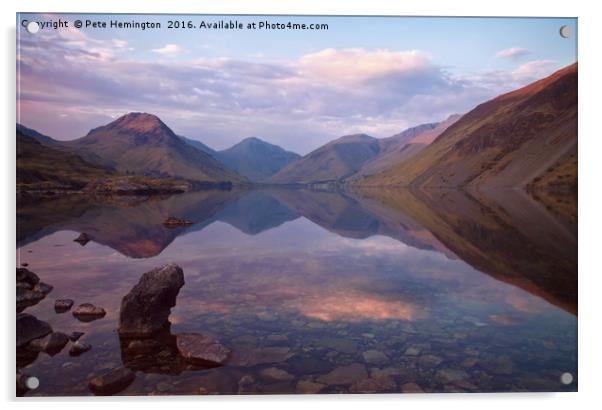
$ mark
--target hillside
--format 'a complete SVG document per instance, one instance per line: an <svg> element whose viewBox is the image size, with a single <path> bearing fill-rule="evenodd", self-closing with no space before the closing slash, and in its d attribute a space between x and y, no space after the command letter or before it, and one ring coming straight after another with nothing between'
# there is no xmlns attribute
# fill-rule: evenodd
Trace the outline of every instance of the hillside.
<svg viewBox="0 0 602 410"><path fill-rule="evenodd" d="M364 163L377 155L381 152L379 140L365 134L356 134L339 138L313 151L280 171L270 178L268 182L287 184L301 184L334 181L338 181L352 175L359 170Z"/></svg>
<svg viewBox="0 0 602 410"><path fill-rule="evenodd" d="M577 118L577 64L575 63L546 78L477 106L435 139L433 143L412 158L401 162L373 176L357 181L358 185L372 186L473 187L527 187L530 183L533 188L543 189L551 184L564 185L564 190L576 190ZM562 167L562 174L551 175L552 181L545 176Z"/></svg>
<svg viewBox="0 0 602 410"><path fill-rule="evenodd" d="M85 137L63 144L69 149L73 149L82 155L93 155L101 160L103 165L110 166L123 173L130 174L156 176L172 176L200 182L224 182L245 183L244 178L227 169L210 155L193 147L178 136L155 115L141 113L131 113L121 117L107 125L93 129Z"/></svg>
<svg viewBox="0 0 602 410"><path fill-rule="evenodd" d="M295 153L287 151L276 145L271 144L253 137L245 139L228 149L220 151L216 154L216 158L230 169L246 177L252 181L261 181L273 175L291 163L302 157Z"/></svg>

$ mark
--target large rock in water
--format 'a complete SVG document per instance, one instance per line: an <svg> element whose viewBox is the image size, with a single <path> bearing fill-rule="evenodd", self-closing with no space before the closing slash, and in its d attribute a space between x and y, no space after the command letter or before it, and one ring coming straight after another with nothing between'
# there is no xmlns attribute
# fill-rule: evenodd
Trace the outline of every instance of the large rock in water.
<svg viewBox="0 0 602 410"><path fill-rule="evenodd" d="M35 339L41 338L52 332L51 326L47 323L39 320L34 316L24 313L18 313L16 320L16 344L17 348L25 345Z"/></svg>
<svg viewBox="0 0 602 410"><path fill-rule="evenodd" d="M143 274L139 281L122 300L120 314L119 335L126 337L149 337L169 326L168 320L171 308L176 305L176 298L180 289L184 284L184 277L182 269L173 263L152 270Z"/></svg>

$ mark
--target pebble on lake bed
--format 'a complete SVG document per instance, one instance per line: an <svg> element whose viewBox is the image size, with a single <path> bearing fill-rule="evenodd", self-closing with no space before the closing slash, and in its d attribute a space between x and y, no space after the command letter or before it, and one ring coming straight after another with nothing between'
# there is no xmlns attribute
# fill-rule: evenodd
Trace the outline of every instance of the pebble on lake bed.
<svg viewBox="0 0 602 410"><path fill-rule="evenodd" d="M55 312L59 313L63 313L69 311L75 302L71 299L57 299L55 302Z"/></svg>
<svg viewBox="0 0 602 410"><path fill-rule="evenodd" d="M135 373L129 369L121 366L120 368L114 369L103 375L95 377L89 381L88 386L90 390L96 395L113 395L125 389L132 383L135 378Z"/></svg>
<svg viewBox="0 0 602 410"><path fill-rule="evenodd" d="M98 319L102 318L106 315L106 311L103 308L94 306L94 305L89 303L85 303L80 305L75 309L74 309L72 313L74 317L83 322L89 322Z"/></svg>
<svg viewBox="0 0 602 410"><path fill-rule="evenodd" d="M91 350L92 346L90 344L83 342L79 341L75 341L72 345L69 351L69 355L74 356L78 356L90 350Z"/></svg>

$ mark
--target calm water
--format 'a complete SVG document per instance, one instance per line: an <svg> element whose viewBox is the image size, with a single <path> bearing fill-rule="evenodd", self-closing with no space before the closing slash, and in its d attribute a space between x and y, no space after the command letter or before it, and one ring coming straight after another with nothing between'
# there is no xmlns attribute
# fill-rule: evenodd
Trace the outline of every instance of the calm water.
<svg viewBox="0 0 602 410"><path fill-rule="evenodd" d="M577 389L577 254L576 227L571 218L520 193L471 196L457 192L418 194L404 191L356 194L294 190L261 190L238 192L197 192L168 198L95 200L78 197L20 202L18 208L18 263L28 262L30 269L55 288L41 303L24 310L49 323L55 331L82 331L92 350L78 357L69 357L68 346L52 358L43 352L23 370L40 378L40 387L26 395L89 395L87 380L124 364L136 371L136 380L119 395L156 394L351 392L406 392L573 391ZM138 281L143 272L173 261L183 268L186 282L170 315L172 334L187 331L213 335L234 351L230 364L214 369L188 369L164 352L137 359L121 346L117 330L120 301ZM87 302L106 308L107 317L88 323L79 322L70 313L56 314L52 306L57 298L73 298L76 305ZM161 224L170 215L195 221L193 227L168 229ZM83 231L93 239L84 247L72 241ZM559 380L566 371L575 377L568 386Z"/></svg>

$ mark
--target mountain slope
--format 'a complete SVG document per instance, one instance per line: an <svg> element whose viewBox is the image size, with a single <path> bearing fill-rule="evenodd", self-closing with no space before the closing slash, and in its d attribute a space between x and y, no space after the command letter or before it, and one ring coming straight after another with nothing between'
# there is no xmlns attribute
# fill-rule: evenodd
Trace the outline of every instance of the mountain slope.
<svg viewBox="0 0 602 410"><path fill-rule="evenodd" d="M246 177L252 181L261 181L273 175L289 164L302 157L295 153L287 151L276 145L271 144L253 137L245 139L228 149L217 152L216 158L229 168Z"/></svg>
<svg viewBox="0 0 602 410"><path fill-rule="evenodd" d="M17 185L22 188L40 186L45 184L49 187L60 187L72 189L79 189L94 179L114 175L116 171L90 163L77 155L44 145L32 137L26 135L17 127L16 137L17 141Z"/></svg>
<svg viewBox="0 0 602 410"><path fill-rule="evenodd" d="M92 154L100 158L104 165L111 166L121 172L157 176L174 176L194 181L209 182L244 182L244 178L227 169L210 155L193 147L179 137L156 116L142 113L131 113L121 117L109 124L92 130L84 137L64 144L68 147L72 148L83 155Z"/></svg>
<svg viewBox="0 0 602 410"><path fill-rule="evenodd" d="M46 135L42 134L35 130L27 127L21 124L17 123L16 127L17 131L23 135L34 139L42 144L52 146L56 145L60 145L60 142Z"/></svg>
<svg viewBox="0 0 602 410"><path fill-rule="evenodd" d="M351 179L356 179L375 174L392 166L408 159L420 152L432 142L450 126L458 120L461 116L456 114L449 117L444 121L437 123L433 123L423 124L409 129L395 136L380 140L381 144L384 148L380 154L374 158L366 162L362 167Z"/></svg>
<svg viewBox="0 0 602 410"><path fill-rule="evenodd" d="M198 149L210 155L216 159L217 151L213 149L205 144L197 140L189 138L183 136L179 136L180 139L197 149Z"/></svg>
<svg viewBox="0 0 602 410"><path fill-rule="evenodd" d="M269 179L270 182L279 183L310 183L336 181L343 179L357 172L365 162L379 154L381 150L379 140L365 134L356 134L339 138L313 151L280 171Z"/></svg>
<svg viewBox="0 0 602 410"><path fill-rule="evenodd" d="M372 176L359 181L359 185L384 186L460 187L464 186L483 187L525 187L552 170L568 161L569 167L576 168L576 160L571 162L570 158L576 159L577 149L577 62L546 78L514 91L503 95L478 106L446 130L429 146L413 157ZM574 175L565 184L576 186L576 169L568 173Z"/></svg>

